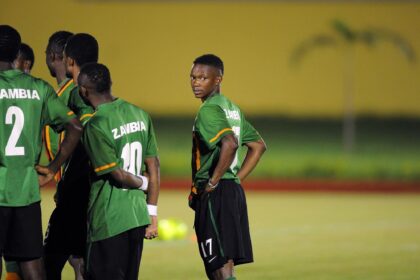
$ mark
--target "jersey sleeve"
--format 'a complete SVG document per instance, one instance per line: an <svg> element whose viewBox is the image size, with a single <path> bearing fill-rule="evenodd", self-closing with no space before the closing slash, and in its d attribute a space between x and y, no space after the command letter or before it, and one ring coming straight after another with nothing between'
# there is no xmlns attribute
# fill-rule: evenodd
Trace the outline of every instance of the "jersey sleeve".
<svg viewBox="0 0 420 280"><path fill-rule="evenodd" d="M70 93L69 98L68 104L70 108L74 111L77 116L82 124L85 125L89 119L93 116L94 111L92 107L86 104L80 96L79 93L79 88L75 86Z"/></svg>
<svg viewBox="0 0 420 280"><path fill-rule="evenodd" d="M112 141L105 135L99 127L95 124L88 123L85 128L82 139L82 141L93 167L94 171L97 175L102 175L110 172L114 170L119 168L118 161Z"/></svg>
<svg viewBox="0 0 420 280"><path fill-rule="evenodd" d="M243 122L242 131L242 143L245 144L243 143L255 142L261 139L263 139L262 138L258 132L248 121L244 119Z"/></svg>
<svg viewBox="0 0 420 280"><path fill-rule="evenodd" d="M204 142L209 149L213 149L221 140L225 135L232 134L234 133L226 117L226 115L222 108L216 105L208 105L202 107L199 112L196 119L195 128L199 133L200 137Z"/></svg>
<svg viewBox="0 0 420 280"><path fill-rule="evenodd" d="M148 121L149 127L148 126L149 136L147 142L147 147L145 153L145 157L153 157L158 156L158 150L157 143L154 130L153 124L151 119L149 115Z"/></svg>
<svg viewBox="0 0 420 280"><path fill-rule="evenodd" d="M47 85L46 91L47 90L44 107L43 120L44 125L48 125L56 132L61 132L64 128L64 126L70 119L75 118L74 112L70 109L59 99L54 90L51 86Z"/></svg>

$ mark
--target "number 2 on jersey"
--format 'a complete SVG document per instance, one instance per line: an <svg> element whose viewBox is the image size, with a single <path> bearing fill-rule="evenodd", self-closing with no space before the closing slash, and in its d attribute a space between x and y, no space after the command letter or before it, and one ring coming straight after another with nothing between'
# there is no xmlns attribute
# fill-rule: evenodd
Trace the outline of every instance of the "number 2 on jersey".
<svg viewBox="0 0 420 280"><path fill-rule="evenodd" d="M13 125L13 127L5 148L5 156L20 156L25 155L25 148L17 146L17 143L22 132L24 125L24 116L23 112L19 107L15 106L10 106L6 112L5 125Z"/></svg>
<svg viewBox="0 0 420 280"><path fill-rule="evenodd" d="M142 159L142 146L140 142L136 141L134 142L125 144L122 150L121 158L123 159L123 169L132 174L137 176L141 175Z"/></svg>

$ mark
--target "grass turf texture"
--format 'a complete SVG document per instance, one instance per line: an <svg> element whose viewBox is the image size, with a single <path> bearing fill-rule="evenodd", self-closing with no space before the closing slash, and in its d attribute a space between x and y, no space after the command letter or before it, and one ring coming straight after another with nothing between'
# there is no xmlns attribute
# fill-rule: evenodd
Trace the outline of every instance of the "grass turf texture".
<svg viewBox="0 0 420 280"><path fill-rule="evenodd" d="M420 195L355 194L303 193L280 193L248 192L247 196L254 251L255 263L236 267L237 278L242 280L249 279L371 279L417 279L420 274L420 223ZM195 241L190 238L180 241L146 241L140 273L140 279L205 279L203 268ZM185 221L189 228L189 238L193 235L192 225L193 213L187 206L186 199L188 191L182 192L162 191L159 202L159 217L163 219L172 217ZM53 189L42 189L42 200L44 230L53 206ZM71 269L67 264L63 276L63 280L75 279Z"/></svg>
<svg viewBox="0 0 420 280"><path fill-rule="evenodd" d="M268 150L252 176L256 178L277 178L304 179L323 178L353 180L420 180L420 120L404 119L374 119L362 118L357 121L356 141L353 153L343 153L341 133L342 129L341 120L298 120L279 118L261 118L250 120L260 132L268 145ZM191 132L193 121L193 117L182 119L171 119L155 118L155 126L160 152L162 176L167 177L179 177L188 178L190 174L191 141Z"/></svg>

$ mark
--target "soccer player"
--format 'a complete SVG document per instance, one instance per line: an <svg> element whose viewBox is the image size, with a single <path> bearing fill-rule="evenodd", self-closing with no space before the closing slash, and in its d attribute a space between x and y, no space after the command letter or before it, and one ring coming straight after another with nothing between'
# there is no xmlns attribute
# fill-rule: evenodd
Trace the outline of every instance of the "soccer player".
<svg viewBox="0 0 420 280"><path fill-rule="evenodd" d="M220 86L222 81L224 69L223 63L220 58L214 55L208 54L199 57L194 61L190 76L192 89L195 97L201 99L202 102L193 127L193 139L192 170L193 186L189 199L190 207L195 210L195 219L194 224L200 253L209 279L235 279L233 268L236 265L253 262L253 256L249 228L245 195L240 183L255 167L266 148L264 141L259 134L245 118L238 106L220 93ZM241 167L238 158L238 147L243 145L248 148L247 153Z"/></svg>
<svg viewBox="0 0 420 280"><path fill-rule="evenodd" d="M51 215L47 232L44 243L45 255L45 266L48 280L59 280L65 263L69 260L75 271L76 280L84 279L81 270L84 266L83 257L86 251L87 219L87 208L90 188L89 179L89 159L80 141L70 159L65 163L62 175L57 185L56 200L56 207ZM56 77L57 81L61 86L57 93L60 99L66 103L78 116L84 124L93 113L93 108L85 104L79 95L75 82L79 74L80 67L87 62L96 62L98 58L98 44L95 38L88 34L73 34L63 31L58 31L51 36L46 50L46 61L51 74ZM55 156L54 147L60 144L63 135L56 136L49 128L45 133L45 142L51 158ZM72 79L66 78L67 73Z"/></svg>
<svg viewBox="0 0 420 280"><path fill-rule="evenodd" d="M12 69L12 64L18 53L21 41L19 33L13 28L7 25L0 25L0 149L0 225L0 256L4 257L6 261L17 261L24 279L45 279L45 274L41 258L42 254L42 231L39 187L51 181L59 168L70 155L78 142L82 131L81 124L75 117L73 112L58 99L52 87L44 81L25 74L19 70ZM46 166L38 166L42 144L42 127L47 124L59 132L65 129L66 136L55 159Z"/></svg>
<svg viewBox="0 0 420 280"><path fill-rule="evenodd" d="M143 247L143 238L151 239L157 236L157 206L159 190L159 163L155 135L150 116L143 110L111 94L111 80L109 70L103 64L89 63L82 67L78 80L80 94L86 102L96 109L95 114L88 122L85 127L86 132L82 137L82 141L89 156L94 173L91 179L92 183L89 202L88 215L88 254L86 267L88 279L112 280L116 279L137 280ZM142 175L144 169L148 177Z"/></svg>
<svg viewBox="0 0 420 280"><path fill-rule="evenodd" d="M62 101L66 104L68 103L70 92L76 87L73 79L67 77L66 67L63 58L63 54L65 45L69 37L73 36L73 33L66 31L59 31L54 33L50 36L46 50L46 63L52 77L56 79L58 85L57 94ZM50 127L46 126L44 130L44 141L47 154L49 161L53 160L59 148L60 140L64 135L62 134L56 134ZM60 181L61 175L61 168L56 176L56 181Z"/></svg>
<svg viewBox="0 0 420 280"><path fill-rule="evenodd" d="M13 67L20 70L25 73L30 74L34 64L34 53L32 48L28 45L24 43L21 43L17 57L14 61L13 63Z"/></svg>

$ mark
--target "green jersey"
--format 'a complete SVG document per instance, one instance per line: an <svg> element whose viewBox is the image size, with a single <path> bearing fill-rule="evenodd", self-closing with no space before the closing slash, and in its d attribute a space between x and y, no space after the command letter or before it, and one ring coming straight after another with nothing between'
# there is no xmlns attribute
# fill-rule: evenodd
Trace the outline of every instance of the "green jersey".
<svg viewBox="0 0 420 280"><path fill-rule="evenodd" d="M25 206L40 200L38 177L35 166L39 161L42 144L42 130L45 125L49 125L57 132L63 131L64 126L70 119L75 117L73 112L59 100L53 88L43 80L35 78L18 70L9 70L0 72L0 186L0 206Z"/></svg>
<svg viewBox="0 0 420 280"><path fill-rule="evenodd" d="M82 124L85 124L93 114L93 109L89 106L83 102L78 92L78 88L75 84L73 79L66 79L61 82L57 91L57 94L60 100L70 108L78 117ZM64 132L58 134L53 131L50 126L46 126L44 132L44 136L45 146L47 154L49 161L53 160L59 149L60 145L64 138ZM58 182L61 178L65 169L69 162L69 160L56 175L56 181Z"/></svg>
<svg viewBox="0 0 420 280"><path fill-rule="evenodd" d="M236 105L223 95L219 94L214 94L206 99L202 104L196 117L193 129L192 172L192 179L195 187L202 188L210 178L219 158L220 152L220 142L223 137L228 134L234 134L237 138L240 146L246 143L257 141L262 138L249 122L247 122L238 106ZM240 167L240 163L238 159L238 153L236 153L234 160L229 168L222 177L221 179L232 179L240 183L236 174Z"/></svg>
<svg viewBox="0 0 420 280"><path fill-rule="evenodd" d="M74 111L74 112L78 117L80 121L84 126L88 120L93 116L94 111L92 107L86 104L80 96L79 93L79 87L75 86L71 91L68 98L68 103L66 103L70 109Z"/></svg>
<svg viewBox="0 0 420 280"><path fill-rule="evenodd" d="M64 132L60 133L55 133L53 129L49 126L44 127L44 138L45 148L49 161L53 160L58 152L60 145L64 138ZM58 97L64 104L68 104L69 97L71 92L75 86L73 79L66 79L60 83L57 91L56 92ZM58 182L62 175L62 170L59 170L56 175L56 181Z"/></svg>
<svg viewBox="0 0 420 280"><path fill-rule="evenodd" d="M61 205L73 205L77 202L87 201L87 196L89 192L89 174L90 170L88 157L81 142L79 142L73 152L71 157L65 162L55 177L57 184L56 202ZM65 79L59 86L57 93L58 97L68 106L73 110L84 125L93 114L93 108L85 104L79 94L77 87L72 79ZM47 153L50 160L54 159L64 138L64 132L57 134L51 128L46 127L44 131L44 139Z"/></svg>
<svg viewBox="0 0 420 280"><path fill-rule="evenodd" d="M150 222L144 191L133 189L129 190L124 188L111 179L110 172L116 169L121 168L135 175L141 175L144 165L144 158L157 156L157 146L154 131L151 120L148 114L139 108L121 99L117 99L112 102L103 104L98 107L95 114L86 124L82 140L91 162L94 173L92 181L88 210L89 227L88 232L88 240L92 242L111 237L133 228L149 224Z"/></svg>

